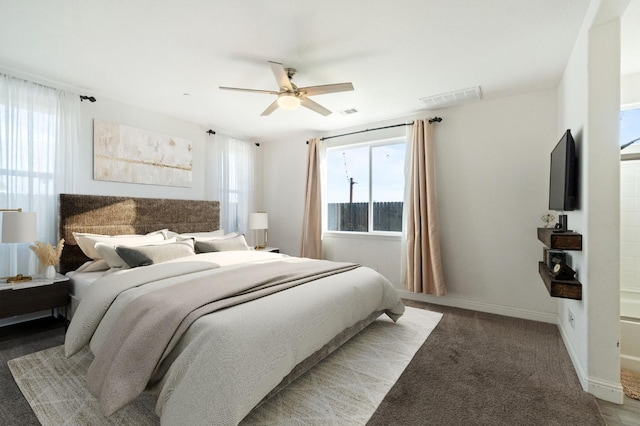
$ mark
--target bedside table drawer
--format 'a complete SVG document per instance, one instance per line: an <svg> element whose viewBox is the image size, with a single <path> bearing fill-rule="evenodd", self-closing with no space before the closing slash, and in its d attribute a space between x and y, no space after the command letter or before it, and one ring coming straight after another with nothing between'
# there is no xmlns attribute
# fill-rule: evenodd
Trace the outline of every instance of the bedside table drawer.
<svg viewBox="0 0 640 426"><path fill-rule="evenodd" d="M9 289L0 291L0 318L13 316L66 306L69 300L69 285L68 281L64 281L46 285L13 290Z"/></svg>

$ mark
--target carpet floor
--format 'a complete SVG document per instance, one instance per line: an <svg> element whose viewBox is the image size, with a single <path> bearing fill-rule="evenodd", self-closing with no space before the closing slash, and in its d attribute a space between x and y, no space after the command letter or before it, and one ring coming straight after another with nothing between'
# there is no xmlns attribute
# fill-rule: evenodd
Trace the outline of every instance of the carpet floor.
<svg viewBox="0 0 640 426"><path fill-rule="evenodd" d="M626 369L621 369L621 381L623 388L625 394L629 397L640 401L640 372ZM639 421L640 424L640 418Z"/></svg>
<svg viewBox="0 0 640 426"><path fill-rule="evenodd" d="M517 319L418 302L405 301L407 305L444 313L443 318L380 404L367 424L374 425L605 425L594 397L582 391L568 355L555 325ZM62 344L63 332L61 325L48 329L31 326L31 329L4 336L0 328L0 387L4 401L0 406L0 423L7 426L38 425L37 419L12 378L6 363L10 359Z"/></svg>
<svg viewBox="0 0 640 426"><path fill-rule="evenodd" d="M428 309L448 311L455 314L445 314L437 329L419 350L410 364L380 405L368 424L379 425L534 425L605 425L595 397L582 390L556 325L471 311L428 305ZM420 307L426 304L414 303Z"/></svg>
<svg viewBox="0 0 640 426"><path fill-rule="evenodd" d="M294 424L314 425L337 424L364 425L423 343L439 322L443 314L408 307L401 320L394 324L385 314L297 380L255 409L242 421L242 425L271 425ZM97 401L87 390L85 384L86 372L94 356L86 349L70 358L65 358L63 345L51 348L11 360L8 364L16 382L41 423L46 426L86 424L98 426L117 425L156 425L160 423L154 412L154 399L145 394L109 418L100 415Z"/></svg>

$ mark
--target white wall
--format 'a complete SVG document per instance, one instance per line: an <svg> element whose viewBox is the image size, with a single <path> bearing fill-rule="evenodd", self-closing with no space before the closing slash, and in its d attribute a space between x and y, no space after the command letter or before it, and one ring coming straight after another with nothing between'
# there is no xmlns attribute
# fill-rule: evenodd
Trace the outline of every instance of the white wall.
<svg viewBox="0 0 640 426"><path fill-rule="evenodd" d="M305 142L314 135L310 134L300 134L284 140L269 141L262 143L264 160L263 165L263 209L269 213L269 246L280 248L281 252L296 256L300 256L300 245L305 187L307 146Z"/></svg>
<svg viewBox="0 0 640 426"><path fill-rule="evenodd" d="M629 107L633 106L636 107L640 106L640 73L631 74L625 75L621 77L621 105L624 107Z"/></svg>
<svg viewBox="0 0 640 426"><path fill-rule="evenodd" d="M619 351L618 347L619 325L619 147L618 143L620 94L620 24L619 17L625 2L613 0L594 0L591 4L585 23L577 40L558 91L559 105L559 131L571 128L577 143L580 168L580 209L569 213L569 226L583 234L583 251L572 253L573 265L583 286L583 301L560 299L558 303L559 327L583 388L601 399L621 403L623 396L619 378ZM575 328L570 327L567 318L570 309L575 319Z"/></svg>
<svg viewBox="0 0 640 426"><path fill-rule="evenodd" d="M557 107L555 91L547 90L494 100L489 100L422 114L421 118L437 115L444 119L435 125L436 159L441 241L443 253L445 278L449 293L446 297L434 298L404 292L403 297L411 297L443 304L551 322L556 322L556 304L549 296L537 272L537 262L542 256L542 244L536 239L536 228L543 225L540 217L547 212L549 153L559 138L556 125ZM305 136L295 140L269 142L265 164L265 203L272 217L281 224L277 231L270 226L270 241L286 252L298 255L303 200L306 160ZM329 236L324 241L326 257L360 262L379 270L400 289L400 242L392 238ZM407 117L344 130L345 132L408 121L414 117ZM383 138L391 135L367 133L367 137Z"/></svg>

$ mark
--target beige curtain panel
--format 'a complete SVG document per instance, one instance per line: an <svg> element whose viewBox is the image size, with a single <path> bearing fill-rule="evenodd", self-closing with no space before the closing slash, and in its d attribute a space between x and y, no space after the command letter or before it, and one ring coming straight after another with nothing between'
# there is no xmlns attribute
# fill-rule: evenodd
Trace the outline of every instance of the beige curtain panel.
<svg viewBox="0 0 640 426"><path fill-rule="evenodd" d="M413 292L443 296L446 292L442 268L438 227L437 208L435 193L435 168L433 141L433 125L423 120L416 120L413 125L411 140L409 141L408 176L406 183L409 187L407 193L405 202L406 208L406 284L409 290Z"/></svg>
<svg viewBox="0 0 640 426"><path fill-rule="evenodd" d="M307 170L302 232L300 256L309 258L322 259L322 223L321 168L320 141L316 138L309 139L307 162Z"/></svg>

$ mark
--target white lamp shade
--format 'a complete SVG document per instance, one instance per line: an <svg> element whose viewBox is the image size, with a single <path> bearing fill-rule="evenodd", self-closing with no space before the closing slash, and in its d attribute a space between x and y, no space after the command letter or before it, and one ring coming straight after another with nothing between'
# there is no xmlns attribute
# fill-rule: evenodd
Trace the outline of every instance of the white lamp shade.
<svg viewBox="0 0 640 426"><path fill-rule="evenodd" d="M37 229L36 212L2 212L2 243L25 243L37 240Z"/></svg>
<svg viewBox="0 0 640 426"><path fill-rule="evenodd" d="M249 217L249 229L268 229L268 216L266 212L259 212L255 213L251 213Z"/></svg>
<svg viewBox="0 0 640 426"><path fill-rule="evenodd" d="M293 94L288 93L284 93L278 96L277 101L278 105L281 109L288 110L294 110L300 105L301 101L298 97Z"/></svg>

